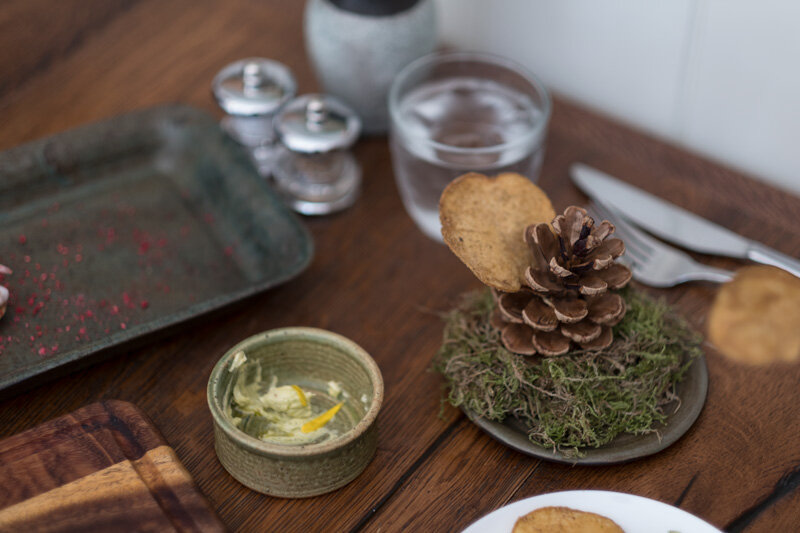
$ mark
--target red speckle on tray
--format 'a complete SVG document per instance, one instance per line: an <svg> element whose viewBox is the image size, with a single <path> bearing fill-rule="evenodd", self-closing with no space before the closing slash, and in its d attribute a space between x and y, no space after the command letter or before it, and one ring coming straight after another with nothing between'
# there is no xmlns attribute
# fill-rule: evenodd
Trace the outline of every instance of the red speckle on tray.
<svg viewBox="0 0 800 533"><path fill-rule="evenodd" d="M116 198L104 218L87 228L85 218L79 222L85 226L71 234L69 228L75 215L65 218L57 202L46 210L53 223L46 218L30 221L23 231L14 231L6 242L0 244L0 259L15 271L13 276L0 276L0 283L9 288L10 296L7 315L0 323L0 352L25 350L37 357L50 357L107 335L129 330L150 319L154 308L161 312L171 308L171 301L197 302L200 295L188 293L182 285L173 296L170 284L179 276L196 276L198 265L181 261L181 245L193 238L197 222L178 222L171 228L138 223L138 217L147 216L131 205ZM75 274L80 269L89 269L99 275L109 275L122 268L119 261L138 266L139 270L127 268L125 277L113 291L94 291L94 287L74 286L77 279L81 284L89 282L85 273ZM222 251L226 257L234 256L236 244L222 242ZM215 216L208 211L199 215L205 224L215 225ZM48 235L56 233L52 240L42 242Z"/></svg>
<svg viewBox="0 0 800 533"><path fill-rule="evenodd" d="M107 246L113 244L117 239L116 230L112 227L107 228L99 230L100 235L104 238L104 244Z"/></svg>

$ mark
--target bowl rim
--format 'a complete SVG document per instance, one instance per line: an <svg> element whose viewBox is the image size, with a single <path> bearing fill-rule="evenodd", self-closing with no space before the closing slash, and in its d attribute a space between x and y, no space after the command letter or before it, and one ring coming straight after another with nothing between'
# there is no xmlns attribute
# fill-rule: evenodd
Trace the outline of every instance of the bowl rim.
<svg viewBox="0 0 800 533"><path fill-rule="evenodd" d="M360 438L374 423L382 405L384 390L383 378L377 363L366 351L353 341L339 334L324 329L309 327L285 327L265 331L245 338L229 349L225 353L215 365L210 375L207 387L207 401L215 424L240 446L255 454L283 457L294 457L298 458L321 455L341 449ZM215 397L222 373L237 352L256 343L268 341L299 339L332 341L351 355L363 365L373 385L372 401L368 410L358 423L350 430L336 438L315 444L301 445L283 445L266 442L251 436L234 426L225 414Z"/></svg>

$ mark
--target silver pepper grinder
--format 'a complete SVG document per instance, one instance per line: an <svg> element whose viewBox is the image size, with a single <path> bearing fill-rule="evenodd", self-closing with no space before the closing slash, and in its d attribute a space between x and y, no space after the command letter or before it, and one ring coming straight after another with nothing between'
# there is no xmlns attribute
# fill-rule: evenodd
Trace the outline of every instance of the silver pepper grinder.
<svg viewBox="0 0 800 533"><path fill-rule="evenodd" d="M296 82L290 70L284 65L278 62L262 58L248 58L227 65L216 75L212 83L212 91L219 105L228 114L221 122L222 127L238 142L248 148L261 175L268 177L274 164L276 136L273 125L274 118L279 109L296 95Z"/></svg>
<svg viewBox="0 0 800 533"><path fill-rule="evenodd" d="M318 94L310 94L298 97L286 104L276 116L274 124L281 145L277 152L273 172L274 186L293 209L305 215L324 215L345 209L353 204L359 193L361 181L361 168L349 149L359 136L361 129L360 119L353 110L334 97Z"/></svg>

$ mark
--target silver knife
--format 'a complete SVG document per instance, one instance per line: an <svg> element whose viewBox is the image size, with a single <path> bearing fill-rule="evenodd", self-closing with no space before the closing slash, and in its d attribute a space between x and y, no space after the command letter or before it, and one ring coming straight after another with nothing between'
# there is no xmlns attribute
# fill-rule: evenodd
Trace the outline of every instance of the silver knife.
<svg viewBox="0 0 800 533"><path fill-rule="evenodd" d="M800 277L800 261L757 242L746 238L668 202L584 164L576 163L571 166L570 172L573 182L577 185L589 196L612 208L625 218L663 239L688 249L707 254L720 255L750 260L760 263L778 267Z"/></svg>

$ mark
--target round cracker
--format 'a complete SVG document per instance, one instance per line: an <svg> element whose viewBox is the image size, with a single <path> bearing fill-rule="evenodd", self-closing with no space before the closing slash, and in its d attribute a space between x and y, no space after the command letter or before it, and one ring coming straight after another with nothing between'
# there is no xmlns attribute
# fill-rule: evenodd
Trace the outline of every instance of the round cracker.
<svg viewBox="0 0 800 533"><path fill-rule="evenodd" d="M477 173L469 173L459 177L446 187L439 201L439 211L444 241L462 262L486 285L505 292L517 292L524 282L524 272L531 263L531 254L523 237L524 229L532 224L549 223L555 218L555 212L548 196L527 178L517 173L503 173L493 178Z"/></svg>
<svg viewBox="0 0 800 533"><path fill-rule="evenodd" d="M738 361L758 365L781 361L791 362L800 359L800 279L780 269L766 266L751 266L740 269L733 280L720 288L711 309L708 322L709 339L723 354Z"/></svg>
<svg viewBox="0 0 800 533"><path fill-rule="evenodd" d="M624 533L621 527L610 519L601 515L589 512L576 510L566 507L544 507L531 512L519 518L515 523L512 533Z"/></svg>

